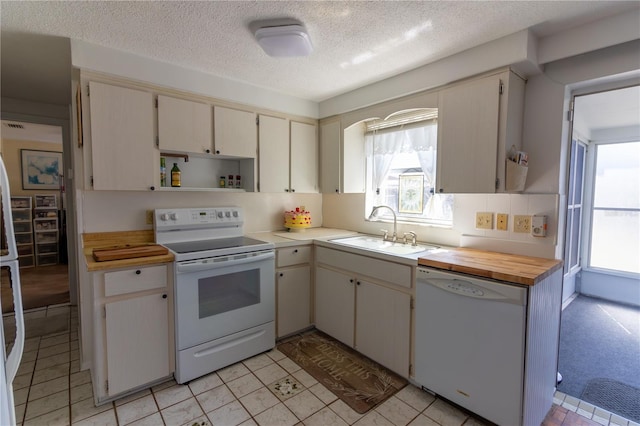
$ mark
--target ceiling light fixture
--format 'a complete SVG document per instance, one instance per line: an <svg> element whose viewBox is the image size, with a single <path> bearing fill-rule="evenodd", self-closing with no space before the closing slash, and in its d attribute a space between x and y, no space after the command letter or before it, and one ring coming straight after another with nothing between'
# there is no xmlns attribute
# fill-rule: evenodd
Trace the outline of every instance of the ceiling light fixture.
<svg viewBox="0 0 640 426"><path fill-rule="evenodd" d="M312 52L313 48L308 33L303 25L294 25L268 26L256 29L254 33L256 39L265 52L270 56L275 57L286 57L307 56Z"/></svg>

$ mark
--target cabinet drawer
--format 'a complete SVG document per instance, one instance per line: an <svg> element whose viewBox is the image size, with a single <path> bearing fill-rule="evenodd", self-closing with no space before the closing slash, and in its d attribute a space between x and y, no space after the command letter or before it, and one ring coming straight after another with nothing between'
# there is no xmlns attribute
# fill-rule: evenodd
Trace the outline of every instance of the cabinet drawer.
<svg viewBox="0 0 640 426"><path fill-rule="evenodd" d="M106 272L104 277L105 281L105 295L106 297L130 293L159 288L163 288L167 286L167 265L157 265L159 266L143 267L112 272Z"/></svg>
<svg viewBox="0 0 640 426"><path fill-rule="evenodd" d="M13 222L14 226L14 232L17 233L28 233L32 232L32 225L30 221L15 221Z"/></svg>
<svg viewBox="0 0 640 426"><path fill-rule="evenodd" d="M412 287L411 274L411 267L407 265L398 264L391 262L336 250L329 249L322 247L316 247L316 258L317 262L352 272L360 276L367 276L385 282L408 288Z"/></svg>
<svg viewBox="0 0 640 426"><path fill-rule="evenodd" d="M299 264L308 263L311 261L311 246L299 246L297 247L282 248L277 250L277 267L282 267Z"/></svg>

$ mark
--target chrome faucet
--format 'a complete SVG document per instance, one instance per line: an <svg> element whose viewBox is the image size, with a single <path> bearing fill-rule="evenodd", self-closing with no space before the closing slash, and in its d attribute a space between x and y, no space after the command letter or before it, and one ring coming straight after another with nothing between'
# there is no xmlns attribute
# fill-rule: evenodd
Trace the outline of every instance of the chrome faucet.
<svg viewBox="0 0 640 426"><path fill-rule="evenodd" d="M369 220L371 220L374 216L378 209L383 208L385 208L389 210L393 215L394 221L393 226L393 230L392 241L395 242L397 241L397 221L395 211L390 207L385 205L381 205L379 206L374 206L372 211L370 215L369 216ZM384 240L386 241L387 237L387 233L385 231Z"/></svg>

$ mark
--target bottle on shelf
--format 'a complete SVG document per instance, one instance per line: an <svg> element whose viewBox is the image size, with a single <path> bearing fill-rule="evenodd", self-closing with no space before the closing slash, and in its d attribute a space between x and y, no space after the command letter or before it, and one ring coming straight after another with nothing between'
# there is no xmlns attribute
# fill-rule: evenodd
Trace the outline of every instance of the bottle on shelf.
<svg viewBox="0 0 640 426"><path fill-rule="evenodd" d="M236 175L235 180L235 188L239 189L242 188L242 184L241 177L240 175Z"/></svg>
<svg viewBox="0 0 640 426"><path fill-rule="evenodd" d="M160 182L162 187L166 187L167 186L166 177L166 161L164 157L160 157Z"/></svg>
<svg viewBox="0 0 640 426"><path fill-rule="evenodd" d="M225 176L220 176L219 183L219 187L221 188L225 188L226 184L225 180Z"/></svg>
<svg viewBox="0 0 640 426"><path fill-rule="evenodd" d="M228 175L227 183L227 187L229 188L233 188L235 187L234 182L234 175Z"/></svg>
<svg viewBox="0 0 640 426"><path fill-rule="evenodd" d="M174 163L172 168L171 171L171 186L174 187L180 187L181 185L181 173L179 167L178 169L177 163Z"/></svg>

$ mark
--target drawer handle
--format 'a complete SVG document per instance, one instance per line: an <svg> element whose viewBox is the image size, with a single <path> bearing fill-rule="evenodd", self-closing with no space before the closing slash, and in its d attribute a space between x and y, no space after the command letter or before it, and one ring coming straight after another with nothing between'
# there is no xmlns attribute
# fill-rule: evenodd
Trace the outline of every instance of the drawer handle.
<svg viewBox="0 0 640 426"><path fill-rule="evenodd" d="M279 275L280 277L284 277L282 276L285 274L281 273Z"/></svg>
<svg viewBox="0 0 640 426"><path fill-rule="evenodd" d="M166 299L168 297L167 294L163 294L162 297L164 299Z"/></svg>
<svg viewBox="0 0 640 426"><path fill-rule="evenodd" d="M141 270L136 270L135 274L136 272L136 275L140 275L141 274Z"/></svg>

